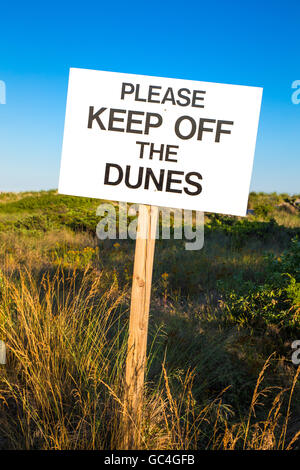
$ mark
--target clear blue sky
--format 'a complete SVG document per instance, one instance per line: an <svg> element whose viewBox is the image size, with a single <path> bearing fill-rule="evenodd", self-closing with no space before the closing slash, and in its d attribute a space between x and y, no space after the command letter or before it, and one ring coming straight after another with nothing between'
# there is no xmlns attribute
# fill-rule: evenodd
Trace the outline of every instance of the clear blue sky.
<svg viewBox="0 0 300 470"><path fill-rule="evenodd" d="M0 106L0 191L57 188L69 67L76 67L245 85L260 86L264 88L262 108L251 188L256 191L271 191L300 193L300 106L292 103L292 82L300 79L300 2L287 0L205 1L198 0L110 1L44 1L0 2L0 80L5 81L7 89L7 104Z"/></svg>

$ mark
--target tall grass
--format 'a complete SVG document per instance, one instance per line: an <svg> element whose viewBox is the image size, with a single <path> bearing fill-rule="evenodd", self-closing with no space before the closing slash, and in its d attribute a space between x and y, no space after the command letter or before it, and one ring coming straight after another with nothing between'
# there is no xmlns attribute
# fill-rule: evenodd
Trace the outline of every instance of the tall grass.
<svg viewBox="0 0 300 470"><path fill-rule="evenodd" d="M59 268L52 279L45 274L38 285L30 273L20 273L19 278L15 280L3 276L1 282L0 333L8 348L8 364L1 370L1 433L7 446L15 448L51 448L55 449L92 448L102 448L106 445L116 446L118 437L113 431L117 428L118 417L114 410L115 404L101 382L109 382L113 388L118 389L121 377L124 346L122 317L123 313L122 304L124 293L120 292L112 285L110 289L101 292L101 276L92 276L86 272L81 277L74 271L67 274Z"/></svg>
<svg viewBox="0 0 300 470"><path fill-rule="evenodd" d="M299 448L299 372L291 362L291 342L296 339L299 328L299 265L295 241L293 250L289 241L299 233L299 213L289 195L250 194L250 206L256 213L244 219L205 214L205 247L197 252L185 252L182 240L157 240L150 315L148 356L142 420L139 426L140 447L144 449L281 449ZM99 201L57 195L55 191L35 193L0 193L0 337L7 345L7 365L0 365L0 449L122 449L124 415L123 382L127 345L127 330L134 242L126 240L97 245L95 231L99 218L94 214ZM285 299L275 272L291 274ZM293 322L293 329L286 323L277 323L281 315ZM268 291L265 284L270 273L275 280ZM243 323L238 314L242 308L247 314Z"/></svg>
<svg viewBox="0 0 300 470"><path fill-rule="evenodd" d="M126 342L128 294L126 290L121 291L115 282L108 285L102 274L88 267L85 271L67 270L59 266L55 273L46 272L39 280L28 270L1 274L0 334L8 349L8 363L1 367L0 384L0 447L14 449L111 449L120 448L122 444L123 382ZM256 415L256 407L261 407L265 397L274 392L271 387L261 387L272 358L268 359L258 378L251 403L248 416L239 417L226 401L227 388L210 399L202 402L196 399L194 393L194 382L197 371L189 369L179 377L179 386L174 384L166 362L162 358L161 373L156 383L150 380L146 383L143 419L139 430L141 437L141 449L176 449L287 449L296 445L300 431L291 437L288 427L292 396L299 373L299 368L290 387L286 389L277 389L265 419L261 420ZM157 352L155 342L150 347L148 363Z"/></svg>

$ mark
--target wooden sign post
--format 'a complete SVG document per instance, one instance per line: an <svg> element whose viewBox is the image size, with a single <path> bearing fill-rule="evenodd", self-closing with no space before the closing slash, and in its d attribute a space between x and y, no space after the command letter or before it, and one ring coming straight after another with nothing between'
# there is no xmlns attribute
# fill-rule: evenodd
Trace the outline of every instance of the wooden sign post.
<svg viewBox="0 0 300 470"><path fill-rule="evenodd" d="M125 386L125 393L124 400L125 404L124 423L124 449L138 449L140 442L140 430L142 413L144 380L146 361L146 353L150 302L155 240L158 212L158 208L154 206L144 205L139 205L139 211L134 266L133 275L129 327L128 349L126 365Z"/></svg>
<svg viewBox="0 0 300 470"><path fill-rule="evenodd" d="M133 277L129 329L128 352L125 378L124 449L139 449L149 310L156 229L158 210L156 206L242 216L246 215L251 174L262 94L262 88L234 85L72 68L70 72L59 185L59 194L89 197L140 204Z"/></svg>

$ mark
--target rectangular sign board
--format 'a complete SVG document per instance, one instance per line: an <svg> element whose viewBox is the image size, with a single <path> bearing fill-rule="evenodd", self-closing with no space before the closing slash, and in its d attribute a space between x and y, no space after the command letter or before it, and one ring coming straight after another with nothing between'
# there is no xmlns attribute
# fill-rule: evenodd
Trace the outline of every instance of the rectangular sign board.
<svg viewBox="0 0 300 470"><path fill-rule="evenodd" d="M261 102L263 88L128 74L72 68L70 72L59 186L59 192L65 194L183 209L212 212L242 216L246 214Z"/></svg>

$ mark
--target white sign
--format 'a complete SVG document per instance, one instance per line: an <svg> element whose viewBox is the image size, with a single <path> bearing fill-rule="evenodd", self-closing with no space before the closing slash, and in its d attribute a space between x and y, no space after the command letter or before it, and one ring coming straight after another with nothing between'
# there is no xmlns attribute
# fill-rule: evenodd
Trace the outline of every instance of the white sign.
<svg viewBox="0 0 300 470"><path fill-rule="evenodd" d="M155 205L176 208L245 216L246 212L262 94L261 88L99 71L80 69L71 69L70 74L59 186L59 192L65 194Z"/></svg>

